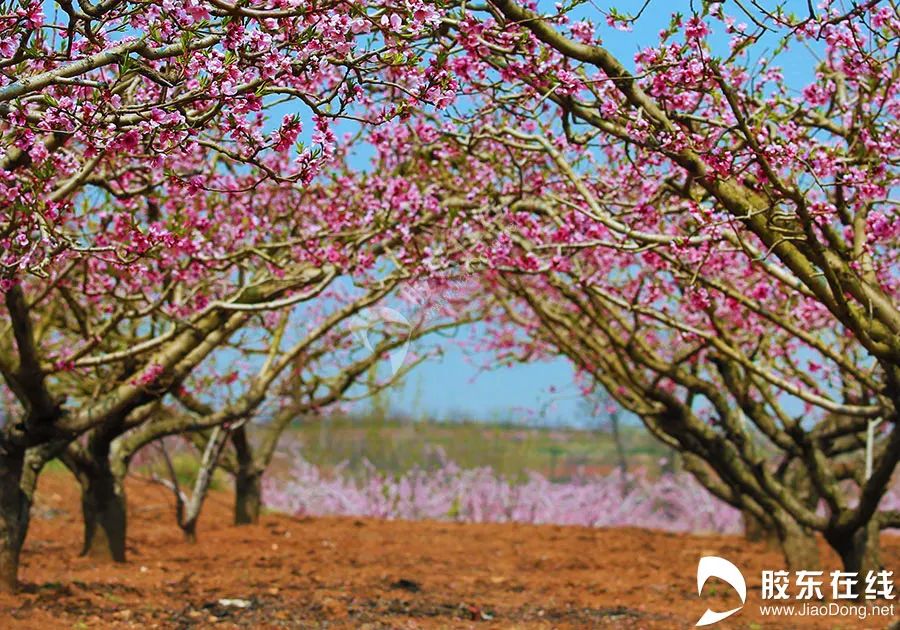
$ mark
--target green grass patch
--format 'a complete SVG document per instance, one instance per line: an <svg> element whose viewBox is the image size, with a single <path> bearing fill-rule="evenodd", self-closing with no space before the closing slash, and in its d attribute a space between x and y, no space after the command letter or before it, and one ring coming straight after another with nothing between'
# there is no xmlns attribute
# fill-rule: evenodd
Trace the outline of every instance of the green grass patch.
<svg viewBox="0 0 900 630"><path fill-rule="evenodd" d="M401 473L415 467L430 468L440 464L440 452L463 468L490 467L500 474L516 479L533 470L556 480L568 479L580 472L605 473L615 468L618 461L614 442L609 431L496 425L474 422L442 422L408 421L367 417L318 419L314 422L298 422L283 439L283 444L298 443L304 458L312 463L328 468L346 461L351 471L360 471L367 460L382 472ZM670 454L642 428L629 426L622 429L629 467L645 467L651 474L658 473L661 461Z"/></svg>

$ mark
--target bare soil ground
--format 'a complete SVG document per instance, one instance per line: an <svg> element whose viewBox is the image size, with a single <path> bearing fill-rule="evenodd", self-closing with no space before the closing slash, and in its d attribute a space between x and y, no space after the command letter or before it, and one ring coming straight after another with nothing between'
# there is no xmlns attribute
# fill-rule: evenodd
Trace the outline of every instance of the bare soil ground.
<svg viewBox="0 0 900 630"><path fill-rule="evenodd" d="M738 597L726 586L709 582L701 600L696 593L696 565L702 555L723 555L743 569L750 591L745 609L714 628L885 628L891 620L883 618L776 618L759 616L760 571L781 567L780 555L738 537L678 535L634 529L593 529L573 527L385 521L347 518L293 518L277 514L265 515L258 526L232 527L230 494L213 492L202 517L197 544L184 543L174 521L170 491L136 479L129 484L129 562L117 565L78 557L81 530L77 486L66 473L54 472L43 475L21 570L24 591L15 596L0 596L0 629L107 628L628 628L667 629L692 628L707 606L721 611L740 605ZM900 568L900 537L884 536L884 561L889 568ZM837 567L836 557L827 555L827 568Z"/></svg>

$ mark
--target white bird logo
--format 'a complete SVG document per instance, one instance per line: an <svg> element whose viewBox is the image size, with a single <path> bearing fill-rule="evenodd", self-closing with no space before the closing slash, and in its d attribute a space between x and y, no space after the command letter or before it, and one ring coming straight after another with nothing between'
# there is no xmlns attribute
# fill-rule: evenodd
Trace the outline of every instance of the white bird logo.
<svg viewBox="0 0 900 630"><path fill-rule="evenodd" d="M351 318L348 323L350 329L354 336L358 338L371 353L376 349L371 344L367 332L381 321L405 326L408 330L405 342L389 354L392 374L396 374L403 366L408 350L412 327L407 318L397 310L387 307L366 308Z"/></svg>

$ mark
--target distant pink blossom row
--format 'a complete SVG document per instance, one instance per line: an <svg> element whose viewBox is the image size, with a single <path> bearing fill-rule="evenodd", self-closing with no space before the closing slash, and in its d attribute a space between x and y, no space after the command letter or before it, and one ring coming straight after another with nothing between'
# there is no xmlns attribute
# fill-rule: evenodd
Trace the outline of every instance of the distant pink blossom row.
<svg viewBox="0 0 900 630"><path fill-rule="evenodd" d="M383 474L367 463L362 475L351 475L344 466L328 472L297 456L289 476L267 480L263 489L266 507L296 515L341 515L413 520L428 519L468 522L507 522L612 527L632 526L680 532L740 533L742 529L740 512L711 495L688 474L667 474L653 481L641 471L624 477L617 473L604 476L587 476L566 482L553 482L538 473L531 473L524 482L517 483L498 474L489 468L463 469L450 461L433 470L414 469L402 475Z"/></svg>

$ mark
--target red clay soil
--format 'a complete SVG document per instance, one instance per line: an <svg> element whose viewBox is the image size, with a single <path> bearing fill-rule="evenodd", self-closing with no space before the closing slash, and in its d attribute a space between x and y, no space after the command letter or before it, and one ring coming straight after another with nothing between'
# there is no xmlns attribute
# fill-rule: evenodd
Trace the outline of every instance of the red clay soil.
<svg viewBox="0 0 900 630"><path fill-rule="evenodd" d="M762 617L759 612L760 571L781 567L780 556L738 537L677 535L633 529L594 529L574 527L384 521L348 518L295 518L273 514L264 516L258 526L232 527L229 494L213 493L202 516L197 544L185 543L175 525L171 497L167 489L134 479L129 486L129 561L118 565L77 557L81 531L77 490L69 475L56 472L43 475L21 569L22 593L0 597L1 629L108 628L629 628L667 629L692 628L707 607L724 611L741 604L728 586L710 581L701 600L696 593L696 565L702 555L722 555L741 567L749 585L748 603L739 613L714 628L885 628L892 619ZM885 566L900 569L900 537L884 538ZM836 567L835 557L827 556L828 569Z"/></svg>

